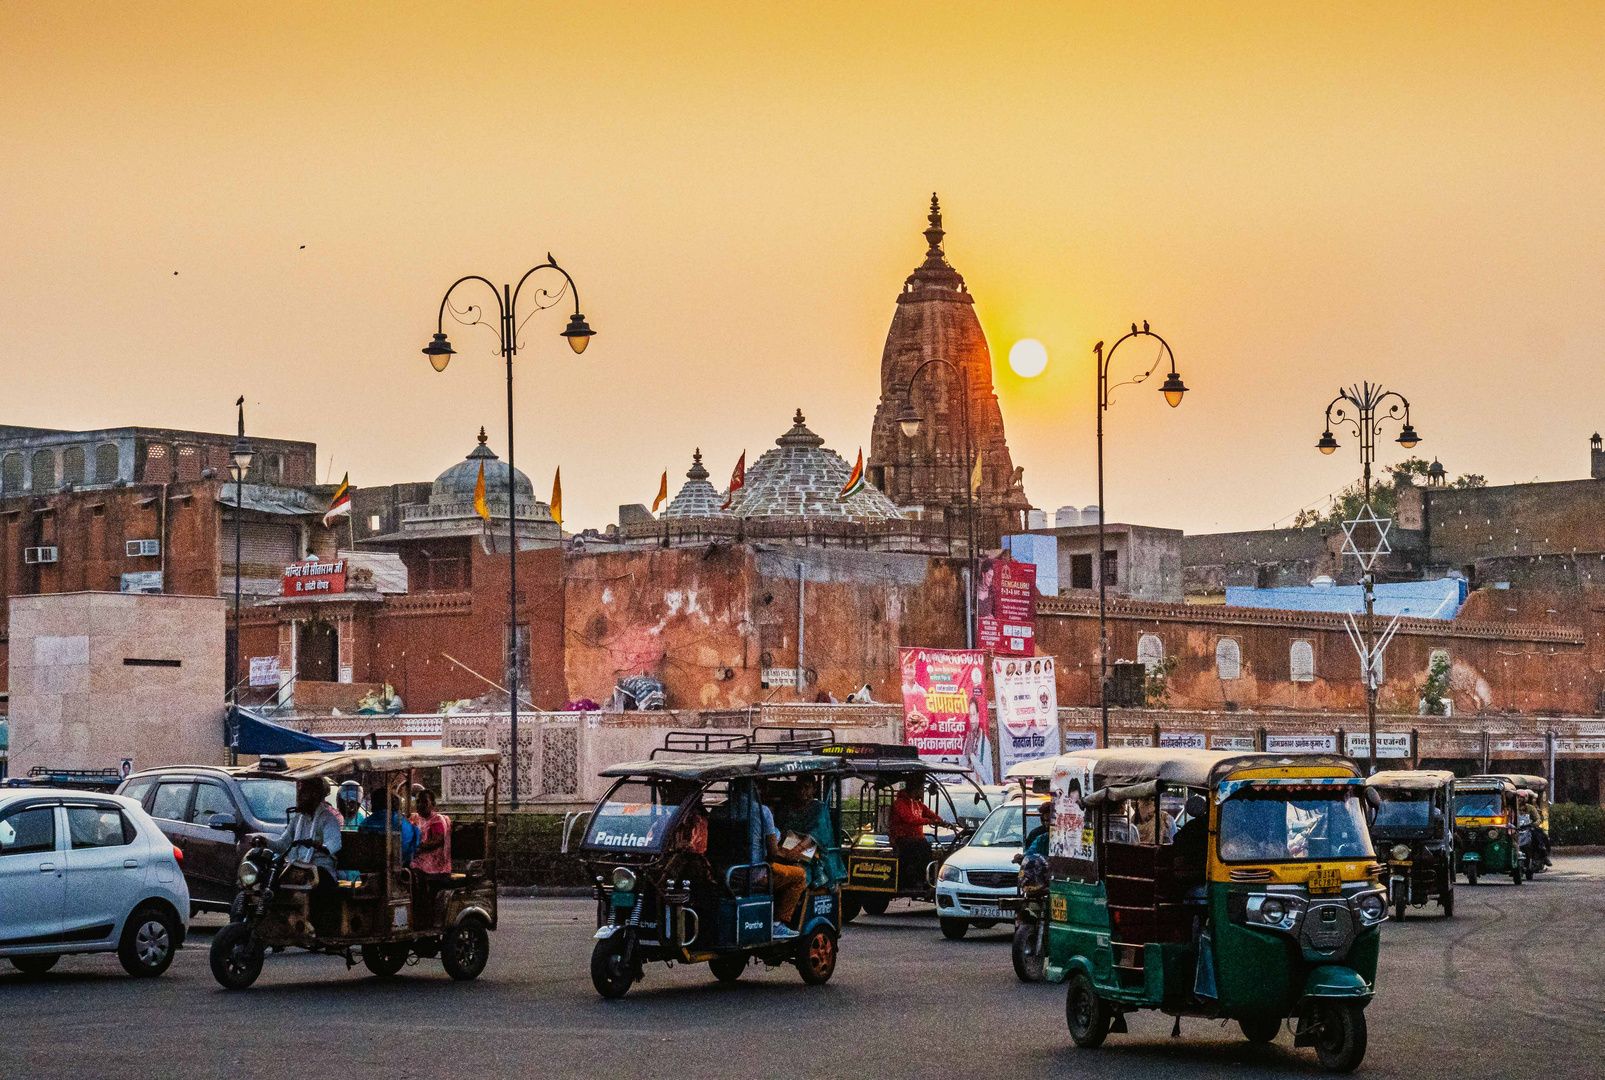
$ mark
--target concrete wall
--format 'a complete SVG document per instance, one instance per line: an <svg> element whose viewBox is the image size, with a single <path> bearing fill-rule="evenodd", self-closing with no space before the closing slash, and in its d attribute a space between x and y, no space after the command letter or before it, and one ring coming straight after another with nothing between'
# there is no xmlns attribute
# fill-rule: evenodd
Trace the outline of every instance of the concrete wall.
<svg viewBox="0 0 1605 1080"><path fill-rule="evenodd" d="M1330 575L1340 584L1358 584L1361 576L1356 559L1342 556L1344 537L1340 527L1322 526L1299 529L1279 529L1184 536L1181 546L1185 595L1195 597L1223 596L1226 585L1262 588L1307 586L1315 576ZM1396 520L1388 535L1391 552L1377 562L1376 571L1378 581L1419 580L1429 560L1425 534Z"/></svg>
<svg viewBox="0 0 1605 1080"><path fill-rule="evenodd" d="M134 769L181 763L222 763L225 753L222 741L222 704L224 684L224 600L208 597L84 592L12 597L9 615L11 650L10 721L11 773L22 776L34 765L81 769L112 768L131 758ZM166 661L155 665L128 661Z"/></svg>
<svg viewBox="0 0 1605 1080"><path fill-rule="evenodd" d="M1465 489L1425 489L1422 494L1429 558L1433 564L1460 569L1487 558L1605 551L1605 483L1594 479Z"/></svg>

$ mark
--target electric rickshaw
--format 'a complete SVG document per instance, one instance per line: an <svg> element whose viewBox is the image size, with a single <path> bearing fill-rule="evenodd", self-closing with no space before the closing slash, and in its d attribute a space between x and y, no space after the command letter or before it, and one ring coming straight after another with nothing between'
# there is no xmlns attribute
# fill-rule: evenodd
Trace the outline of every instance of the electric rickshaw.
<svg viewBox="0 0 1605 1080"><path fill-rule="evenodd" d="M1455 778L1451 772L1431 770L1377 772L1367 780L1368 791L1374 794L1371 839L1379 857L1389 865L1389 891L1396 919L1404 921L1409 906L1423 906L1435 899L1446 917L1453 917L1455 868L1454 808Z"/></svg>
<svg viewBox="0 0 1605 1080"><path fill-rule="evenodd" d="M314 856L325 849L314 840L298 842L279 853L268 847L260 833L253 836L237 870L238 893L231 906L229 922L214 936L209 957L213 977L228 990L247 989L259 976L267 950L294 947L345 958L348 970L360 960L375 976L393 977L413 958L438 958L454 980L477 979L489 957L489 933L497 926L497 849L494 804L500 757L496 750L448 749L372 749L262 756L254 768L236 774L294 781L357 779L370 791L388 789L400 815L411 814L411 785L419 770L474 766L489 771L481 820L451 824L452 874L425 877L401 866L401 837L393 814L381 830L343 831L335 858L338 871L331 894L321 895ZM210 819L210 828L238 833L244 828L228 813Z"/></svg>
<svg viewBox="0 0 1605 1080"><path fill-rule="evenodd" d="M1550 867L1549 846L1549 826L1550 784L1544 776L1531 774L1493 774L1513 782L1518 788L1518 843L1526 858L1525 876L1529 881Z"/></svg>
<svg viewBox="0 0 1605 1080"><path fill-rule="evenodd" d="M1071 1039L1082 1048L1098 1047L1109 1033L1125 1033L1127 1013L1152 1008L1176 1017L1192 1016L1235 1020L1250 1042L1269 1043L1291 1019L1295 1046L1313 1046L1324 1069L1343 1072L1358 1067L1366 1048L1365 1008L1373 997L1380 936L1388 905L1363 812L1364 780L1353 762L1334 756L1137 748L1077 751L1054 759L1051 789L1056 811L1049 858L1049 943L1045 977L1067 983L1066 1013ZM1180 815L1165 810L1167 793L1182 799Z"/></svg>
<svg viewBox="0 0 1605 1080"><path fill-rule="evenodd" d="M964 845L981 820L960 815L947 786L969 786L977 807L991 808L990 799L964 766L920 757L916 747L896 744L840 743L821 747L819 752L846 762L850 789L844 804L844 850L848 875L841 894L843 923L851 922L862 910L876 916L884 913L892 900L901 898L928 903L937 903L937 876L948 856ZM898 853L889 837L892 808L898 789L907 783L920 790L923 803L944 824L923 827L930 855ZM943 935L954 940L964 937L971 925L984 929L1013 914L1001 908L975 920L945 915L939 906L937 913Z"/></svg>
<svg viewBox="0 0 1605 1080"><path fill-rule="evenodd" d="M564 822L563 850L567 853L569 834L587 820L577 855L594 878L598 925L590 966L594 986L605 999L621 999L642 976L646 962L705 963L720 982L735 982L754 959L772 967L793 963L806 983L817 986L831 979L838 955L840 896L833 875L813 873L816 859L839 863L842 760L812 752L757 744L746 734L671 732L647 760L618 764L599 773L616 781L594 808ZM806 880L792 912L776 909L784 887L769 860L762 808L767 805L783 835L781 843L805 860ZM800 819L818 822L803 836L792 829Z"/></svg>
<svg viewBox="0 0 1605 1080"><path fill-rule="evenodd" d="M1527 876L1527 857L1520 844L1519 827L1521 790L1509 776L1485 775L1458 779L1455 786L1455 837L1459 871L1464 873L1469 884L1476 885L1484 874L1510 874L1513 884L1520 885Z"/></svg>

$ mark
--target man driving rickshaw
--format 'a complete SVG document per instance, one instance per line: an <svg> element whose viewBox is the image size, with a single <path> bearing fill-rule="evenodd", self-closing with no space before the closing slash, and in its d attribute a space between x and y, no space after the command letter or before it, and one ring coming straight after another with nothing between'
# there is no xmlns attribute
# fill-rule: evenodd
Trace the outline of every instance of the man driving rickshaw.
<svg viewBox="0 0 1605 1080"><path fill-rule="evenodd" d="M259 976L267 950L292 946L345 958L349 969L359 959L375 976L395 976L411 957L438 957L453 980L476 979L488 960L489 934L497 922L495 796L500 756L496 750L444 749L387 749L263 756L249 775L297 781L297 803L280 838L254 836L237 872L238 891L228 922L213 939L209 962L216 981L228 989L248 988ZM403 780L409 792L417 770L465 766L488 770L482 821L453 823L450 845L461 865L425 884L404 864L398 812L382 813ZM345 831L328 801L329 779L359 778L377 798L379 828ZM213 816L209 827L238 834L242 828L230 814Z"/></svg>
<svg viewBox="0 0 1605 1080"><path fill-rule="evenodd" d="M1380 926L1388 909L1362 809L1364 781L1354 763L1339 757L1164 749L1081 750L1054 759L1051 788L1056 811L1049 857L1049 926L1045 978L1067 983L1066 1015L1072 1041L1085 1049L1100 1046L1108 1034L1126 1032L1125 1014L1151 1008L1176 1017L1193 1016L1235 1020L1250 1042L1271 1042L1290 1018L1296 1046L1313 1046L1323 1068L1346 1072L1358 1067L1366 1048L1365 1008L1374 992ZM1132 829L1132 820L1160 822L1168 804L1181 821L1173 835ZM1146 803L1146 813L1133 814L1133 803Z"/></svg>
<svg viewBox="0 0 1605 1080"><path fill-rule="evenodd" d="M1408 906L1424 906L1430 899L1436 899L1446 917L1453 917L1455 868L1453 815L1455 779L1451 772L1428 770L1396 770L1376 773L1366 781L1373 803L1370 829L1374 848L1389 864L1389 886L1396 919L1404 920Z"/></svg>
<svg viewBox="0 0 1605 1080"><path fill-rule="evenodd" d="M1551 866L1549 836L1549 782L1544 776L1531 774L1492 774L1514 784L1517 789L1517 812L1518 844L1526 858L1526 875L1529 880Z"/></svg>

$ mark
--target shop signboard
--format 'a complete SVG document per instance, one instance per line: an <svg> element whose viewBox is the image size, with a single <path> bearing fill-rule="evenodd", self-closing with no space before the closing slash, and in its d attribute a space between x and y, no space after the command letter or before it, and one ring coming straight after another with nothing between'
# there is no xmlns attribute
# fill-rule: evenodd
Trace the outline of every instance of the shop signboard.
<svg viewBox="0 0 1605 1080"><path fill-rule="evenodd" d="M1293 754L1302 753L1335 753L1337 749L1335 734L1267 734L1266 739L1266 750L1271 753Z"/></svg>
<svg viewBox="0 0 1605 1080"><path fill-rule="evenodd" d="M327 560L310 559L286 566L283 574L281 590L282 595L288 597L340 594L346 591L346 563L344 559Z"/></svg>

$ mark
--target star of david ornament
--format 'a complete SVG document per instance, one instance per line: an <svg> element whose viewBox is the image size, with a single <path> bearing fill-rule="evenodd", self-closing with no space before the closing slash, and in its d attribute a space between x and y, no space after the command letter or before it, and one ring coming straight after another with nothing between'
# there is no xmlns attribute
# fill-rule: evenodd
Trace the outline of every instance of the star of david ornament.
<svg viewBox="0 0 1605 1080"><path fill-rule="evenodd" d="M1367 502L1355 518L1342 522L1345 539L1341 554L1354 556L1363 571L1369 573L1377 560L1383 555L1391 553L1391 546L1388 540L1388 534L1391 527L1392 518L1379 518L1371 505ZM1375 545L1366 549L1361 546L1374 533ZM1362 533L1357 540L1355 533L1358 529Z"/></svg>

